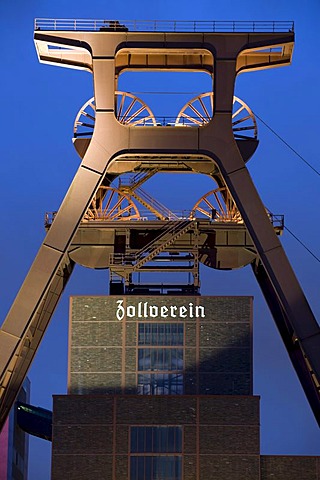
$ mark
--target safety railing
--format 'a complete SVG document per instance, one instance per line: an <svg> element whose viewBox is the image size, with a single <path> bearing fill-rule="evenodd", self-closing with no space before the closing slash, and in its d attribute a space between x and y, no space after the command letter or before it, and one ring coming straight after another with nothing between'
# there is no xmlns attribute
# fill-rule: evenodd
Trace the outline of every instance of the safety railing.
<svg viewBox="0 0 320 480"><path fill-rule="evenodd" d="M198 21L152 20L117 20L95 19L59 19L37 18L34 23L35 30L58 30L63 31L67 30L90 31L99 31L112 32L116 31L155 32L294 32L294 21L288 21Z"/></svg>
<svg viewBox="0 0 320 480"><path fill-rule="evenodd" d="M198 127L206 124L210 121L212 117L205 117L199 118L199 116L192 116L188 115L188 117L182 117L177 121L177 116L155 116L155 123L151 120L142 116L136 116L134 122L123 122L121 118L116 119L127 127L181 127L185 126L190 127ZM73 138L78 138L82 137L87 138L91 138L93 134L94 123L91 125L89 130L88 124L81 123L77 125L74 129Z"/></svg>
<svg viewBox="0 0 320 480"><path fill-rule="evenodd" d="M54 212L47 212L45 213L44 224L46 228L50 226L52 224L57 213L57 211L52 211Z"/></svg>
<svg viewBox="0 0 320 480"><path fill-rule="evenodd" d="M284 228L284 215L282 214L274 214L270 212L268 212L268 215L271 222L275 230L277 230L282 231Z"/></svg>
<svg viewBox="0 0 320 480"><path fill-rule="evenodd" d="M160 219L156 215L148 210L143 209L139 209L140 216L136 218L131 218L129 222L146 221L157 221ZM185 220L191 218L191 210L176 210L173 212L169 212L173 215L171 217L170 214L166 220ZM113 221L111 222L119 221L123 222L125 216L111 220L108 217L108 212L106 212L106 218L100 217L98 219L94 218L85 218L84 222L88 224L89 223L99 222L100 223L105 220L106 222ZM50 227L53 222L56 215L57 211L52 212L46 212L44 221L45 227Z"/></svg>
<svg viewBox="0 0 320 480"><path fill-rule="evenodd" d="M178 216L168 208L160 202L145 191L140 187L133 189L132 194L140 203L144 204L145 207L150 208L151 211L158 212L162 218L175 220L179 220Z"/></svg>
<svg viewBox="0 0 320 480"><path fill-rule="evenodd" d="M171 212L174 215L165 219L170 221L175 220L180 220L211 219L207 216L198 216L197 212L193 212L190 210L175 210ZM284 229L284 215L280 214L275 214L267 212L270 221L275 229L282 230ZM132 221L150 221L159 220L156 215L151 212L147 210L140 210L139 208L140 217L129 220ZM57 213L57 211L52 212L46 212L44 221L45 227L49 227L52 224ZM224 223L228 222L233 223L243 223L241 222L234 222L234 218L230 215L228 219L227 215L223 220L216 218L214 219L215 223ZM92 219L86 220L86 223L96 221L93 217ZM101 217L99 221L101 224ZM108 221L108 218L105 219Z"/></svg>

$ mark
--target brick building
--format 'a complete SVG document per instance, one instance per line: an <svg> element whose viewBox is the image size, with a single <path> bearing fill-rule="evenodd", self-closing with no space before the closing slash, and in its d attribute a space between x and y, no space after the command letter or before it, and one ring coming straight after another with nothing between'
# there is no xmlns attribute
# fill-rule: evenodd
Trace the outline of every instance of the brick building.
<svg viewBox="0 0 320 480"><path fill-rule="evenodd" d="M317 457L297 457L261 456L259 442L259 397L252 394L252 297L142 297L130 296L122 297L110 296L106 297L73 297L71 307L69 361L69 395L54 397L54 413L52 479L152 480L231 479L318 480L320 463Z"/></svg>

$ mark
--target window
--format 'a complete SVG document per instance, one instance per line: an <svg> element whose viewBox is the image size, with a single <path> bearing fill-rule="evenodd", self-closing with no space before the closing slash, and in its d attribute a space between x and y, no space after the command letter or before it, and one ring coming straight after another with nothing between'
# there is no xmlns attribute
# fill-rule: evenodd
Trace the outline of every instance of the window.
<svg viewBox="0 0 320 480"><path fill-rule="evenodd" d="M172 395L183 394L183 375L171 374L166 373L164 374L138 374L138 394L145 395Z"/></svg>
<svg viewBox="0 0 320 480"><path fill-rule="evenodd" d="M182 480L182 427L178 426L156 426L148 427L143 426L139 427L131 427L130 432L130 480Z"/></svg>
<svg viewBox="0 0 320 480"><path fill-rule="evenodd" d="M146 457L132 456L130 463L130 480L182 480L182 474L181 470L182 460L181 456L152 456Z"/></svg>
<svg viewBox="0 0 320 480"><path fill-rule="evenodd" d="M138 370L141 371L183 371L183 348L138 348Z"/></svg>
<svg viewBox="0 0 320 480"><path fill-rule="evenodd" d="M130 449L131 453L175 453L173 452L182 453L182 427L172 426L160 426L142 427L131 427L130 432Z"/></svg>
<svg viewBox="0 0 320 480"><path fill-rule="evenodd" d="M179 394L183 394L184 345L184 323L138 323L138 358L137 362L138 378L138 393L144 395Z"/></svg>
<svg viewBox="0 0 320 480"><path fill-rule="evenodd" d="M138 327L138 345L167 346L184 346L184 323L140 323Z"/></svg>

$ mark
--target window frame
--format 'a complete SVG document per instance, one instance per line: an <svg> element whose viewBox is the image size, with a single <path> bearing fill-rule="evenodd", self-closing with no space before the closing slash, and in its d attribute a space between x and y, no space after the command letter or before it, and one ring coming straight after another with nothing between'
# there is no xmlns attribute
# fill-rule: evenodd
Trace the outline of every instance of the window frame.
<svg viewBox="0 0 320 480"><path fill-rule="evenodd" d="M184 446L184 427L181 425L130 425L128 431L128 478L131 480L152 480L153 476L153 460L157 458L156 463L161 459L170 459L169 464L172 460L174 471L175 469L174 477L171 476L169 480L182 480L184 474L183 470ZM154 432L158 429L170 429L168 428L179 429L174 432L175 438L173 449L168 448L168 451L163 451L153 450ZM144 444L143 451L138 451L138 445L132 449L132 443L133 429L137 429L137 441L138 439L138 429L145 429L143 442ZM147 447L146 443L147 435L147 429L151 430L152 451L146 451ZM143 459L143 476L141 476L139 470L138 459ZM137 462L135 465L135 472L133 475L133 463ZM176 444L177 432L179 432L179 438ZM165 463L163 464L167 474L168 467L165 467ZM178 467L178 473L175 471ZM161 440L161 433L160 435L160 442ZM160 450L162 449L160 444Z"/></svg>
<svg viewBox="0 0 320 480"><path fill-rule="evenodd" d="M136 333L136 377L137 393L140 395L183 395L185 390L184 380L185 382L185 340L186 330L184 322L154 322L147 321L143 322L137 322ZM182 368L173 370L167 369L140 369L139 360L140 352L145 349L149 350L151 358L153 351L176 349L182 351ZM150 335L150 340L148 343L145 339L141 344L140 339L140 328L147 325L153 326L172 325L178 326L176 334L178 338L180 334L182 339L174 344L167 345L165 340L161 343L154 344L153 333L151 330ZM141 382L142 377L147 378L148 375L155 380L148 382ZM173 386L170 390L166 392L165 384ZM176 383L173 382L175 376L178 377L182 377L182 381L178 378ZM157 389L163 389L158 393L152 393ZM160 382L158 386L156 380L157 376ZM171 335L172 331L167 333ZM178 331L182 329L182 333ZM145 331L143 335L147 335ZM164 376L168 378L165 380Z"/></svg>

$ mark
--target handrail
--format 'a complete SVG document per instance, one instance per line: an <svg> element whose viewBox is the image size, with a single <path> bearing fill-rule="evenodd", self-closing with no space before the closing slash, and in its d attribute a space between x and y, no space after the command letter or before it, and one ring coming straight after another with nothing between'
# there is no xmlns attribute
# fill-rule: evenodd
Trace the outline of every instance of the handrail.
<svg viewBox="0 0 320 480"><path fill-rule="evenodd" d="M193 115L181 116L177 121L177 116L171 115L162 116L155 115L156 124L150 123L149 119L143 116L137 116L135 120L140 120L140 122L135 124L125 124L125 127L132 127L136 128L145 127L197 127L205 126L211 119L212 121L214 115L213 114L209 116L204 116L201 118L198 116ZM82 137L91 138L93 134L94 125L85 124L80 122L76 125L82 127L87 127L87 130L79 132L80 131L73 131L73 137L74 139ZM233 133L236 136L240 136L242 131L250 130L254 130L254 126L247 126L239 129ZM240 130L240 134L236 133Z"/></svg>
<svg viewBox="0 0 320 480"><path fill-rule="evenodd" d="M177 215L164 205L145 191L141 187L137 187L132 191L132 195L139 200L139 198L152 208L158 212L164 217L170 220L179 220L179 216Z"/></svg>
<svg viewBox="0 0 320 480"><path fill-rule="evenodd" d="M151 249L154 245L159 243L159 241L163 240L165 236L171 234L173 235L176 231L180 229L181 225L185 223L187 221L189 224L189 220L182 220L177 223L176 221L172 220L173 221L168 221L166 228L162 231L160 233L157 237L153 239L136 253L136 260L139 261L146 253L149 254Z"/></svg>
<svg viewBox="0 0 320 480"><path fill-rule="evenodd" d="M203 217L197 217L191 214L191 210L186 210L176 210L170 211L174 214L174 218L168 218L167 222L174 220L192 220L199 219L197 220L206 219ZM279 229L284 230L284 215L280 214L273 214L268 211L268 216L273 227ZM147 221L160 220L153 215L147 210L140 210L141 217L129 220L132 221ZM44 222L46 227L50 227L58 211L54 211L52 212L46 212ZM215 218L213 223L221 223L221 219L220 221L219 218ZM234 223L230 215L230 223ZM95 221L95 219L89 219L91 223ZM228 223L228 219L226 218L227 222L225 219L223 223Z"/></svg>
<svg viewBox="0 0 320 480"><path fill-rule="evenodd" d="M135 262L137 263L133 266L136 268L150 260L159 252L163 250L187 229L191 226L193 220L185 219L186 220L170 221L165 229L156 237L138 251L134 253L112 253L109 255L110 265L123 265ZM169 236L169 238L165 238Z"/></svg>
<svg viewBox="0 0 320 480"><path fill-rule="evenodd" d="M294 32L294 21L228 21L198 21L152 20L120 20L94 19L58 19L36 18L34 22L34 30L51 30L68 31L72 30L81 31L101 31L110 32L119 31L152 32L222 32L267 32L271 33L278 32Z"/></svg>

